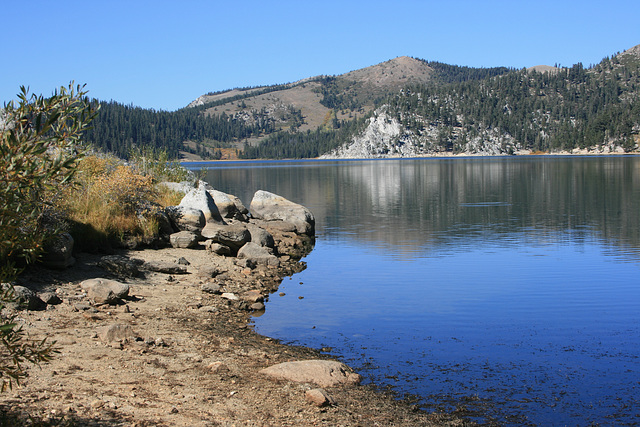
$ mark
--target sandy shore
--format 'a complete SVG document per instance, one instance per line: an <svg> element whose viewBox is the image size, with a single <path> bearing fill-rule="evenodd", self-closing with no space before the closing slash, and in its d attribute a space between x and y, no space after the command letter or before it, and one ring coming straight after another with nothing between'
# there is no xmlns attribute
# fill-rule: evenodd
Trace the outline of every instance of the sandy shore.
<svg viewBox="0 0 640 427"><path fill-rule="evenodd" d="M50 363L29 369L29 376L21 386L0 395L0 407L9 423L20 425L42 422L52 425L140 426L315 426L373 426L464 425L461 419L449 414L430 414L367 385L325 388L336 404L319 407L306 400L305 391L318 387L312 384L270 379L259 370L281 362L333 358L317 350L284 345L254 332L248 321L251 315L250 306L258 291L265 299L278 298L277 288L283 277L304 268L303 264L284 258L280 267L245 268L234 259L216 256L204 250L177 249L145 250L118 253L125 257L176 265L180 259L187 269L186 274L168 274L141 269L142 277L122 277L99 266L101 255L79 254L75 266L61 272L33 266L21 276L19 283L39 292L55 292L63 302L44 311L22 311L19 316L31 338L56 340L59 352ZM117 279L130 285L130 296L118 305L94 305L79 286L82 280L97 277ZM113 324L129 325L134 335L125 339L108 340L101 331ZM220 292L210 293L203 290L217 284L221 287ZM213 267L220 273L215 278L203 273ZM228 299L231 292L240 299Z"/></svg>

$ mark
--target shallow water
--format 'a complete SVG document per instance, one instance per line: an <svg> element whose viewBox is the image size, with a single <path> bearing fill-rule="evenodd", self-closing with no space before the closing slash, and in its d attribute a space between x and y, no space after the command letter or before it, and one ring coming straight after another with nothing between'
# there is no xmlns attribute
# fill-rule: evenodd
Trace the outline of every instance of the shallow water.
<svg viewBox="0 0 640 427"><path fill-rule="evenodd" d="M218 189L239 196L248 205L255 190L269 190L309 207L316 216L318 238L313 252L305 259L309 268L282 283L283 297L271 296L264 315L254 320L257 332L289 342L317 348L328 347L373 383L418 396L418 403L428 410L451 410L462 405L473 412L477 421L519 425L614 425L639 423L640 349L640 157L579 158L537 157L350 161L323 161L235 163L216 164L204 178Z"/></svg>

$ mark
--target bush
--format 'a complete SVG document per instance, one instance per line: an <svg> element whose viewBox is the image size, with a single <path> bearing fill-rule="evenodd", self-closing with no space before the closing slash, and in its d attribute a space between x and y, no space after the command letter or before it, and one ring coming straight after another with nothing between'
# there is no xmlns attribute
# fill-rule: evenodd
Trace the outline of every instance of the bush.
<svg viewBox="0 0 640 427"><path fill-rule="evenodd" d="M58 232L56 224L46 220L53 203L48 197L59 186L69 182L82 155L78 150L79 139L95 115L82 87L70 84L68 88L62 87L49 98L29 94L27 89L21 86L17 101L5 105L0 122L0 283L12 282L20 271L17 266L34 261L42 252L44 242ZM37 363L48 360L54 350L45 340L38 342L29 342L24 339L24 334L11 315L1 314L0 319L0 387L3 391L26 375L22 366L24 362ZM13 300L13 286L7 285L0 293L0 309Z"/></svg>

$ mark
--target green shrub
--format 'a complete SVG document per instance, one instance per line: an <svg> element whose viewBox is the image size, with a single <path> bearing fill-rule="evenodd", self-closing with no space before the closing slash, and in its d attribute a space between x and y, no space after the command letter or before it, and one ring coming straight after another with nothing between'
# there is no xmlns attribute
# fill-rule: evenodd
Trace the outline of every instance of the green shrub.
<svg viewBox="0 0 640 427"><path fill-rule="evenodd" d="M28 94L28 90L21 86L17 102L9 102L0 113L0 284L14 280L20 270L15 265L32 262L42 253L44 242L58 231L55 223L47 222L47 216L53 203L48 197L61 185L70 181L74 174L77 163L82 156L77 147L81 135L95 115L85 95L84 87L74 87L71 83L68 88L62 87L49 98ZM1 314L0 319L0 389L4 390L25 376L24 363L37 363L48 360L55 349L45 340L34 342L25 339L24 331L15 321L15 315ZM13 288L10 284L4 286L0 292L0 312L6 303L13 301Z"/></svg>

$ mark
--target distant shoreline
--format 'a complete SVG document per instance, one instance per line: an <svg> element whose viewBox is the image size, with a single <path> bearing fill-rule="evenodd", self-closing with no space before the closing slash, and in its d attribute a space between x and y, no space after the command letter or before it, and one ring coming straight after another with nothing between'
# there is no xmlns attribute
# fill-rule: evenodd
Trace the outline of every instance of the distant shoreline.
<svg viewBox="0 0 640 427"><path fill-rule="evenodd" d="M540 157L551 156L555 157L568 156L582 157L589 156L595 157L602 156L636 156L640 155L640 151L628 152L611 152L605 153L582 150L579 152L570 152L566 151L552 152L524 152L510 155L508 154L494 155L463 153L456 154L452 153L437 153L421 156L398 156L376 157L339 157L294 158L278 159L261 158L259 159L225 159L221 160L201 159L203 160L189 159L179 160L180 164L201 163L233 163L266 162L289 161L334 161L347 160L351 161L360 160L383 160L414 159L447 158L467 158L484 157L489 158L514 157Z"/></svg>

